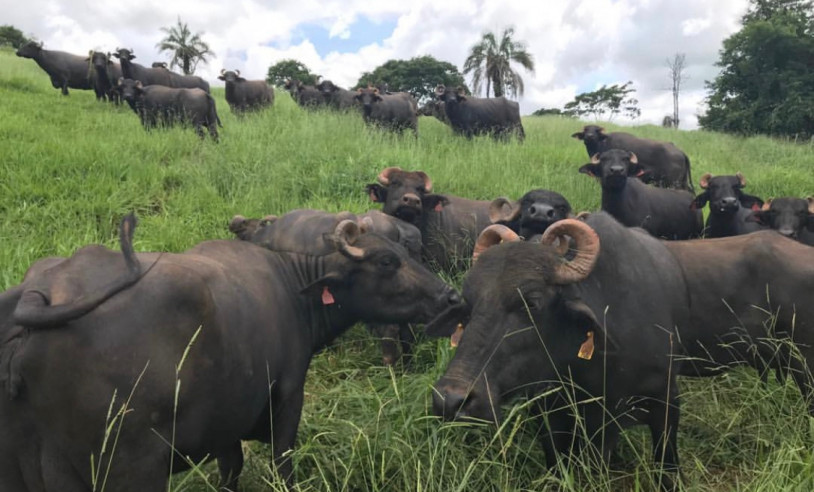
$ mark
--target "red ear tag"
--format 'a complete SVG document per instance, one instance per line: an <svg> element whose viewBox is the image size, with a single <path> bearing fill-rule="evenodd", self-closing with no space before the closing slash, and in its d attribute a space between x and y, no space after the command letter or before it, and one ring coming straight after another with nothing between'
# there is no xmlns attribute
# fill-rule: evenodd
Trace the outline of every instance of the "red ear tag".
<svg viewBox="0 0 814 492"><path fill-rule="evenodd" d="M587 334L587 338L585 342L581 346L578 352L578 357L582 359L589 360L592 358L594 350L594 332L590 330Z"/></svg>
<svg viewBox="0 0 814 492"><path fill-rule="evenodd" d="M335 300L333 296L330 292L327 286L324 286L321 299L322 299L322 301L323 305L327 305L334 304Z"/></svg>
<svg viewBox="0 0 814 492"><path fill-rule="evenodd" d="M376 194L372 191L369 192L369 197L372 202L378 202L378 200Z"/></svg>
<svg viewBox="0 0 814 492"><path fill-rule="evenodd" d="M437 212L441 212L443 208L442 204L439 201L434 208L434 210Z"/></svg>
<svg viewBox="0 0 814 492"><path fill-rule="evenodd" d="M761 209L761 207L756 203L754 203L751 208L752 211L760 211Z"/></svg>

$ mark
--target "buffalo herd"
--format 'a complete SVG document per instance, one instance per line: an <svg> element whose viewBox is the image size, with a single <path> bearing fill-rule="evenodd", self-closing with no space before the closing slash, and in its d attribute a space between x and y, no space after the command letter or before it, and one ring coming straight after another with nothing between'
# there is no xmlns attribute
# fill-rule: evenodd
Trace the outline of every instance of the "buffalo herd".
<svg viewBox="0 0 814 492"><path fill-rule="evenodd" d="M305 377L312 357L355 323L364 322L383 339L382 362L408 364L415 333L450 338L456 353L431 391L431 411L441 419L502 422L504 405L519 396L533 398L533 413L544 417L540 441L550 468L576 453L587 453L608 464L625 427L645 424L650 432L658 487L670 491L680 487L678 433L681 410L677 376L708 377L738 365L752 366L764 380L771 369L781 381L791 377L814 417L814 303L814 197L761 199L745 193L744 175L702 175L695 195L687 155L674 145L588 125L572 136L583 141L591 161L573 170L597 179L602 210L575 214L567 198L554 190L533 189L516 199L475 200L449 194L425 172L386 166L364 190L381 209L360 214L301 209L261 218L233 217L227 226L236 239L206 241L182 253L134 252L135 216L125 215L119 226L119 251L91 244L66 257L44 258L32 264L22 281L0 296L0 491L96 490L89 460L107 446L108 430L116 430L116 457L107 457L107 490L157 491L166 488L167 472L184 470L184 463L216 458L223 490L236 490L243 463L242 440L270 442L273 466L291 486L294 474L289 452L294 446L303 406ZM148 129L181 120L217 140L219 120L207 81L133 63L133 50L119 49L112 56L97 51L84 58L27 44L17 54L34 59L58 89L95 89L98 98L124 98ZM435 100L419 110L412 94L371 86L348 91L326 80L313 87L291 79L284 86L299 105L359 112L367 124L417 134L417 115L435 115L459 135L525 139L517 104L504 98L478 98L439 84ZM267 84L221 71L231 111L241 115L273 105L274 92ZM460 295L436 275L465 274ZM710 206L706 224L701 209Z"/></svg>

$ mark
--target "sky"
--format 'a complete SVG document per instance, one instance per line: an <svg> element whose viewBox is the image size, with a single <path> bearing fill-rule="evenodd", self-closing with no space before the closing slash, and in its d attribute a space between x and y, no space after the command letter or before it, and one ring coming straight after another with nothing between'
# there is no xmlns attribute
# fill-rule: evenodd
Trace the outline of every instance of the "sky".
<svg viewBox="0 0 814 492"><path fill-rule="evenodd" d="M213 0L143 0L100 3L96 1L0 0L3 24L11 24L45 43L45 48L83 54L92 49L110 51L120 46L133 49L140 64L169 59L169 53L159 54L155 46L163 36L160 27L174 25L179 17L194 32L200 32L217 56L207 65L200 65L196 73L216 85L220 68L239 69L245 78L264 78L269 66L285 58L296 58L313 71L343 87L353 87L363 71L369 71L391 59L406 59L427 54L461 67L471 47L489 30L499 35L507 26L515 28L515 39L525 43L537 66L532 74L516 66L525 83L525 94L518 98L522 115L543 107L561 107L579 93L632 80L642 113L636 121L613 120L623 124L660 123L664 116L673 113L667 59L680 52L687 56L680 102L681 128L697 128L697 114L704 111L705 81L715 79L722 41L739 29L739 21L748 6L748 0L461 0L445 2L422 0L388 2L365 0L235 0L228 2Z"/></svg>

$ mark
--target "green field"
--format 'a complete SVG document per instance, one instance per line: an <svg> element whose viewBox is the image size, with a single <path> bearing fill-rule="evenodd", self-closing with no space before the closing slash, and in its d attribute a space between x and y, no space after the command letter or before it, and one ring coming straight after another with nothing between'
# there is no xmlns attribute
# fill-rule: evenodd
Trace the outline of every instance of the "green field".
<svg viewBox="0 0 814 492"><path fill-rule="evenodd" d="M136 251L182 251L205 239L230 237L226 224L233 215L258 216L301 208L362 212L372 207L363 189L384 167L391 166L427 171L437 192L487 200L501 195L517 198L532 188L548 188L566 195L575 210L597 210L600 199L599 185L576 170L588 160L583 145L569 136L583 124L572 119L524 117L525 144L460 139L435 119L420 118L419 139L397 137L367 129L358 115L302 111L286 93L278 91L273 109L239 120L230 113L221 89L213 90L223 124L220 144L199 140L191 129L145 132L131 109L96 102L92 91L73 91L63 98L35 63L0 50L0 289L19 283L29 264L46 255L68 255L85 244L100 243L117 248L117 223L126 212L135 211L140 221L135 240ZM430 386L441 375L453 352L446 341L423 340L417 347L414 364L407 369L381 367L377 342L357 327L312 361L294 462L300 491L486 491L541 490L558 486L563 490L651 490L650 440L644 428L627 431L620 450L624 463L612 472L592 470L579 461L559 477L545 468L542 450L535 440L540 422L530 418L523 403L515 407L498 433L489 426L444 424L430 415ZM765 491L814 490L814 423L792 382L761 384L753 370L737 370L713 379L682 380L682 413L679 446L685 489L709 491L756 490ZM781 142L764 137L742 138L697 131L676 131L648 125L629 129L638 135L674 142L690 156L695 183L704 172L746 175L748 192L763 197L814 195L814 145ZM268 447L247 442L243 490L283 489L270 472ZM172 477L171 491L216 490L217 470L212 462L192 472Z"/></svg>

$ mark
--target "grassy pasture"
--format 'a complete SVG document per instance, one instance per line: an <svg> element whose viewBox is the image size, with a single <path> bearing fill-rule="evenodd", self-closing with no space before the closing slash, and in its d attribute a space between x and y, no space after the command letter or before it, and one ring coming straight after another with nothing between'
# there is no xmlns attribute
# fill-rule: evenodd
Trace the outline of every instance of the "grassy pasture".
<svg viewBox="0 0 814 492"><path fill-rule="evenodd" d="M116 248L116 226L121 216L134 209L141 220L134 245L138 251L181 251L205 239L230 237L226 225L234 213L255 217L304 207L361 212L371 207L363 189L386 165L425 170L432 177L435 190L472 198L517 197L537 186L564 193L576 210L596 210L599 204L599 185L576 170L588 160L581 143L568 137L582 125L570 119L526 117L526 143L497 144L488 139L461 140L435 119L421 118L418 140L367 130L358 116L302 111L281 91L272 110L239 120L229 112L221 89L213 90L223 124L221 143L200 142L191 129L145 132L130 108L97 103L91 91L73 91L63 98L35 63L0 50L0 288L5 289L19 282L30 263L48 255L69 255L80 246L97 242ZM378 344L358 327L314 359L307 382L305 403L294 460L300 491L442 491L541 490L558 486L565 490L651 490L650 441L643 428L626 431L620 451L624 463L618 471L590 471L582 460L557 477L544 467L543 453L535 440L540 422L530 418L522 402L511 411L500 431L482 425L442 424L430 414L430 388L453 355L444 341L425 341L418 346L413 367L392 370L379 365ZM814 490L814 426L793 383L762 385L751 370L736 370L711 380L682 380L682 418L679 443L685 489L703 491L758 490L763 491ZM742 138L697 131L677 131L644 125L631 130L638 135L673 141L690 155L695 183L702 173L730 174L740 170L747 177L749 192L765 198L814 194L814 147L757 137ZM268 466L269 449L257 443L244 444L247 460L242 482L244 490L281 490ZM209 464L172 478L171 491L216 490L216 466Z"/></svg>

